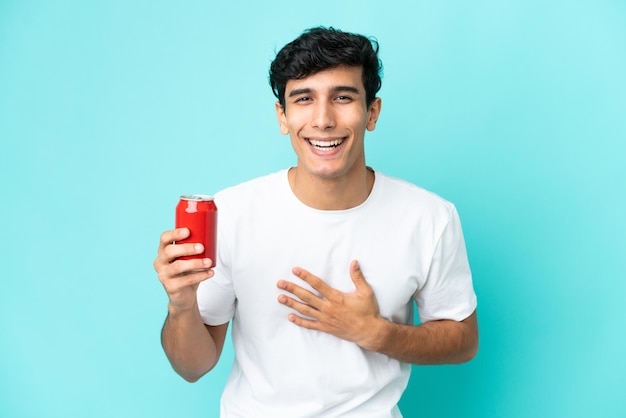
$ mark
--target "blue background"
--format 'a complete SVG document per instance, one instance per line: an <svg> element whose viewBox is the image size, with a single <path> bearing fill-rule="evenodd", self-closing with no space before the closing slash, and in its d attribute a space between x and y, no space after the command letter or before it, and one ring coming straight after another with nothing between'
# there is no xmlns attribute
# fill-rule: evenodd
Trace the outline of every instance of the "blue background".
<svg viewBox="0 0 626 418"><path fill-rule="evenodd" d="M8 417L217 417L220 393L233 358L229 345L216 371L191 386L173 373L160 347L159 336L168 300L152 269L160 232L173 226L174 207L180 193L208 193L296 163L287 137L280 136L266 73L275 52L309 26L327 25L375 36L380 42L385 75L382 89L383 111L376 131L366 138L369 164L386 173L412 181L456 203L461 215L479 299L481 346L475 361L461 366L415 367L401 407L406 417L626 417L626 276L624 266L626 226L626 2L617 0L543 1L329 1L301 2L277 0L271 2L63 1L1 0L0 5L0 127L1 213L0 416Z"/></svg>

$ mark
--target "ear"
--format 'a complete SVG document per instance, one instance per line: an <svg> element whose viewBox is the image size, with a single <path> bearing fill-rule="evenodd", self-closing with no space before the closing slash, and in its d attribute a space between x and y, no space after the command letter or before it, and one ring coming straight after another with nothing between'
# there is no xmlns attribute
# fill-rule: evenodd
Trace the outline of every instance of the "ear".
<svg viewBox="0 0 626 418"><path fill-rule="evenodd" d="M278 100L275 104L276 112L278 121L280 126L280 130L281 134L286 135L290 132L289 131L287 125L285 111L283 107Z"/></svg>
<svg viewBox="0 0 626 418"><path fill-rule="evenodd" d="M370 106L368 110L368 118L366 128L368 131L372 131L375 129L377 121L381 111L382 101L380 97L376 97Z"/></svg>

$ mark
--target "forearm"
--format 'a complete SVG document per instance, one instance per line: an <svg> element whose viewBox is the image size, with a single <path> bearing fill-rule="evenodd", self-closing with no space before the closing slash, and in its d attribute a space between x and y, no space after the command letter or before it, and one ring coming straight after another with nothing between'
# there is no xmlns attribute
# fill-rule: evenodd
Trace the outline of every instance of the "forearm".
<svg viewBox="0 0 626 418"><path fill-rule="evenodd" d="M164 350L174 370L186 380L192 382L196 381L216 365L221 351L203 322L197 306L192 309L181 311L177 311L170 306L168 315L162 329L161 339Z"/></svg>
<svg viewBox="0 0 626 418"><path fill-rule="evenodd" d="M475 356L478 346L478 336L476 316L475 311L471 316L461 322L447 320L427 322L417 326L396 324L381 318L375 327L375 336L367 343L363 347L384 354L401 361L413 364L450 364L467 362Z"/></svg>

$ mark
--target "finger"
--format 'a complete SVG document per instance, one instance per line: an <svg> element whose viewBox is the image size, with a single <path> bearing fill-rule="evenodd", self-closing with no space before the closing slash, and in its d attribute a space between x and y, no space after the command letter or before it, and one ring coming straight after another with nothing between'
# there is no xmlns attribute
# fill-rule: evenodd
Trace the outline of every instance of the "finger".
<svg viewBox="0 0 626 418"><path fill-rule="evenodd" d="M351 264L350 269L350 275L353 282L355 286L356 295L366 299L371 298L375 299L373 287L368 283L363 274L358 261L354 260Z"/></svg>
<svg viewBox="0 0 626 418"><path fill-rule="evenodd" d="M350 274L351 278L357 289L362 288L368 288L370 287L363 275L359 264L357 260L353 260L350 265Z"/></svg>
<svg viewBox="0 0 626 418"><path fill-rule="evenodd" d="M278 296L278 302L296 311L301 314L312 318L319 319L321 314L319 310L312 306L306 303L304 303L288 296L283 294Z"/></svg>
<svg viewBox="0 0 626 418"><path fill-rule="evenodd" d="M183 276L200 271L209 271L212 265L212 260L208 258L204 258L202 259L178 260L174 261L176 262L171 263L164 268L166 272L166 277L170 277L170 278Z"/></svg>
<svg viewBox="0 0 626 418"><path fill-rule="evenodd" d="M164 251L172 245L174 241L183 239L189 235L189 230L186 228L178 228L178 229L166 231L161 234L160 239L158 250L158 255L153 264L155 269L158 270L158 266L165 263L169 263L173 261L173 258L164 257Z"/></svg>
<svg viewBox="0 0 626 418"><path fill-rule="evenodd" d="M283 280L279 280L277 283L277 287L290 293L297 297L302 301L318 309L319 309L322 299L310 291L299 286L291 282Z"/></svg>
<svg viewBox="0 0 626 418"><path fill-rule="evenodd" d="M179 241L188 237L190 232L188 228L177 228L177 229L166 231L161 234L160 239L160 248L164 248L168 245L176 241Z"/></svg>
<svg viewBox="0 0 626 418"><path fill-rule="evenodd" d="M325 331L320 321L309 319L303 318L299 316L291 313L288 317L289 321L301 327L312 330Z"/></svg>
<svg viewBox="0 0 626 418"><path fill-rule="evenodd" d="M166 280L161 281L167 293L171 295L178 293L189 287L193 287L198 285L200 283L213 277L215 272L212 270L197 270L191 273Z"/></svg>
<svg viewBox="0 0 626 418"><path fill-rule="evenodd" d="M163 253L164 259L168 260L169 263L180 257L187 256L191 256L203 253L205 247L200 243L188 243L184 244L171 244L164 248Z"/></svg>
<svg viewBox="0 0 626 418"><path fill-rule="evenodd" d="M307 283L324 297L330 298L334 294L335 290L318 277L314 275L306 270L299 267L295 267L292 269L292 273Z"/></svg>
<svg viewBox="0 0 626 418"><path fill-rule="evenodd" d="M164 269L177 260L177 258L187 255L189 256L202 253L204 249L201 244L170 244L162 249L161 248L153 264L155 271L159 272Z"/></svg>

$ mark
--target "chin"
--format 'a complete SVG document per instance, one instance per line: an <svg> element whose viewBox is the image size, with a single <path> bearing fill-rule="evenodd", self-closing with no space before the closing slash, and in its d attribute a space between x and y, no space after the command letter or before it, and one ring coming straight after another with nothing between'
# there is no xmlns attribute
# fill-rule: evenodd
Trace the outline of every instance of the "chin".
<svg viewBox="0 0 626 418"><path fill-rule="evenodd" d="M321 179L327 179L329 180L339 178L346 174L347 171L341 168L335 168L325 167L321 168L309 170L309 173Z"/></svg>

